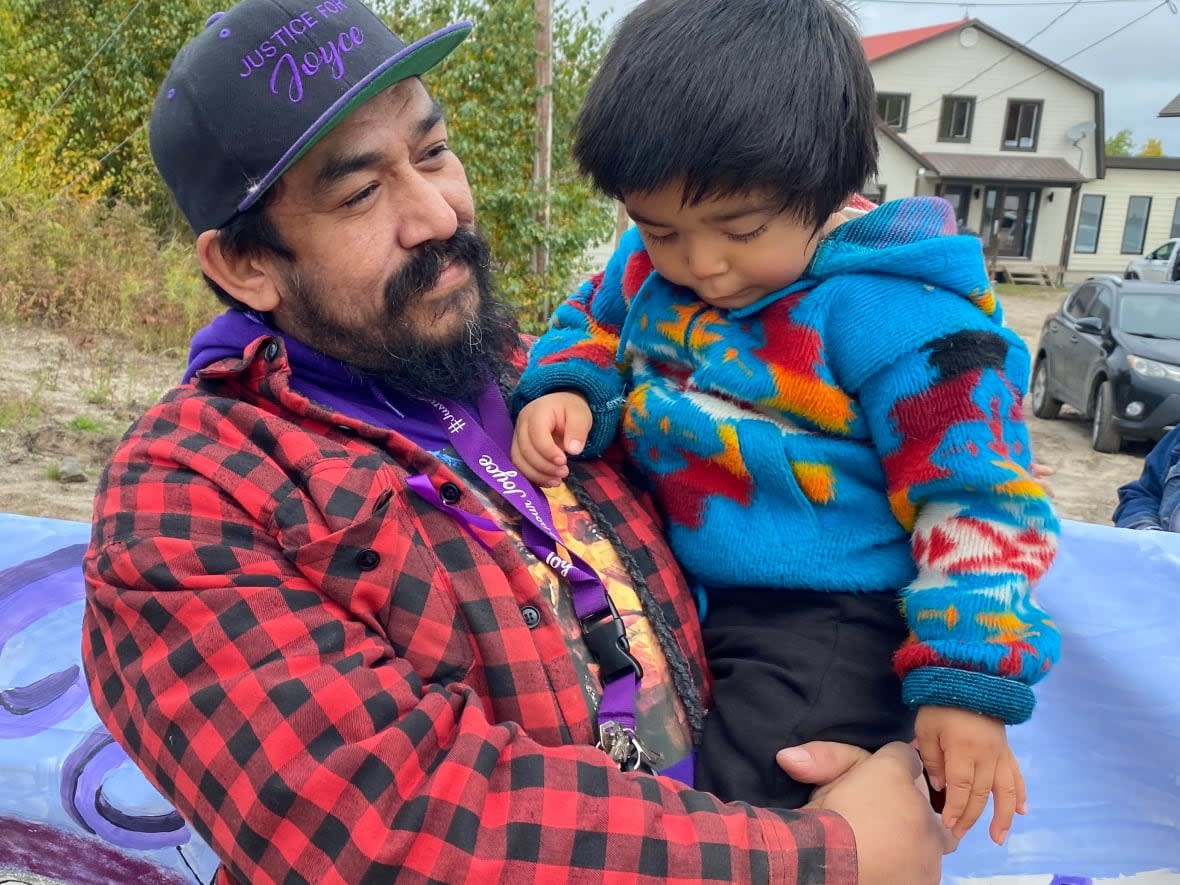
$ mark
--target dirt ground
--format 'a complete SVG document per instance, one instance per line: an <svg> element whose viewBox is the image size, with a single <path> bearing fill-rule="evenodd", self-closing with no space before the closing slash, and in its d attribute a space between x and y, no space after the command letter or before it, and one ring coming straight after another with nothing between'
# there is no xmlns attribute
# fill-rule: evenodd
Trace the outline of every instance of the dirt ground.
<svg viewBox="0 0 1180 885"><path fill-rule="evenodd" d="M180 376L184 354L176 353L149 356L119 350L106 341L74 340L43 330L0 325L0 512L89 521L93 491L103 464L131 420ZM1094 452L1089 443L1089 423L1066 407L1057 421L1044 421L1027 413L1036 458L1057 471L1052 479L1059 515L1073 520L1109 524L1119 486L1139 475L1146 446L1140 444L1117 455ZM1003 297L1006 320L1033 348L1044 316L1053 310L1061 296L1029 288L1029 294ZM65 458L75 458L85 478L65 483L61 464Z"/></svg>

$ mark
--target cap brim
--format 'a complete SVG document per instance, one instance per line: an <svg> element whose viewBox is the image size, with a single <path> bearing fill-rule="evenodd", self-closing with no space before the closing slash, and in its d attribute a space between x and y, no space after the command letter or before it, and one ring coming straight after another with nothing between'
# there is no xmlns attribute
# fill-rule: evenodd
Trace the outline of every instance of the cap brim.
<svg viewBox="0 0 1180 885"><path fill-rule="evenodd" d="M252 187L246 197L237 207L239 212L244 211L257 202L282 175L355 109L382 91L405 79L420 76L435 67L455 49L472 31L472 22L459 22L428 35L408 45L353 86L322 114L264 177Z"/></svg>

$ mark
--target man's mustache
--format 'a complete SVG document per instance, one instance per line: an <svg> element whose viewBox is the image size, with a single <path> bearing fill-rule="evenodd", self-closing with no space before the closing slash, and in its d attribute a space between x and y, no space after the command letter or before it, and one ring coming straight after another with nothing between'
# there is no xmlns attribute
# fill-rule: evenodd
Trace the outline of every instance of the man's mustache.
<svg viewBox="0 0 1180 885"><path fill-rule="evenodd" d="M426 243L416 248L405 265L388 282L386 288L386 303L391 310L399 310L434 288L447 265L453 262L464 264L478 276L487 272L490 267L490 248L484 239L474 230L460 227L447 241Z"/></svg>

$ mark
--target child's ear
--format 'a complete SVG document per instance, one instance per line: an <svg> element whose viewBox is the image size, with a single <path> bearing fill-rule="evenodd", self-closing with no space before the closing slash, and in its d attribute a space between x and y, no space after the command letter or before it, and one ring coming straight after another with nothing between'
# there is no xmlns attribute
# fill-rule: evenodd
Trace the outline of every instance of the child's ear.
<svg viewBox="0 0 1180 885"><path fill-rule="evenodd" d="M196 244L197 257L203 272L232 296L255 311L265 313L273 311L281 301L280 289L277 283L277 273L274 262L257 256L226 253L217 230L208 230L198 236Z"/></svg>

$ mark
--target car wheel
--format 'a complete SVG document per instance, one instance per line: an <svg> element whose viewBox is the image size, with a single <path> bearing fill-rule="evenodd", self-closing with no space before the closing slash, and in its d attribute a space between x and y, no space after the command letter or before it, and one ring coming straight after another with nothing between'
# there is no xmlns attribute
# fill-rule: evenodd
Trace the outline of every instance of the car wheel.
<svg viewBox="0 0 1180 885"><path fill-rule="evenodd" d="M1110 381L1106 380L1099 386L1095 399L1091 439L1093 450L1106 453L1118 453L1122 447L1122 438L1114 423L1114 400L1113 387Z"/></svg>
<svg viewBox="0 0 1180 885"><path fill-rule="evenodd" d="M1033 412L1036 417L1044 419L1054 419L1058 417L1062 406L1061 402L1050 395L1048 391L1048 359L1042 356L1038 359L1034 369L1031 390L1031 397Z"/></svg>
<svg viewBox="0 0 1180 885"><path fill-rule="evenodd" d="M1137 272L1133 271L1127 271L1124 276L1125 279L1130 280L1138 280L1139 276Z"/></svg>

